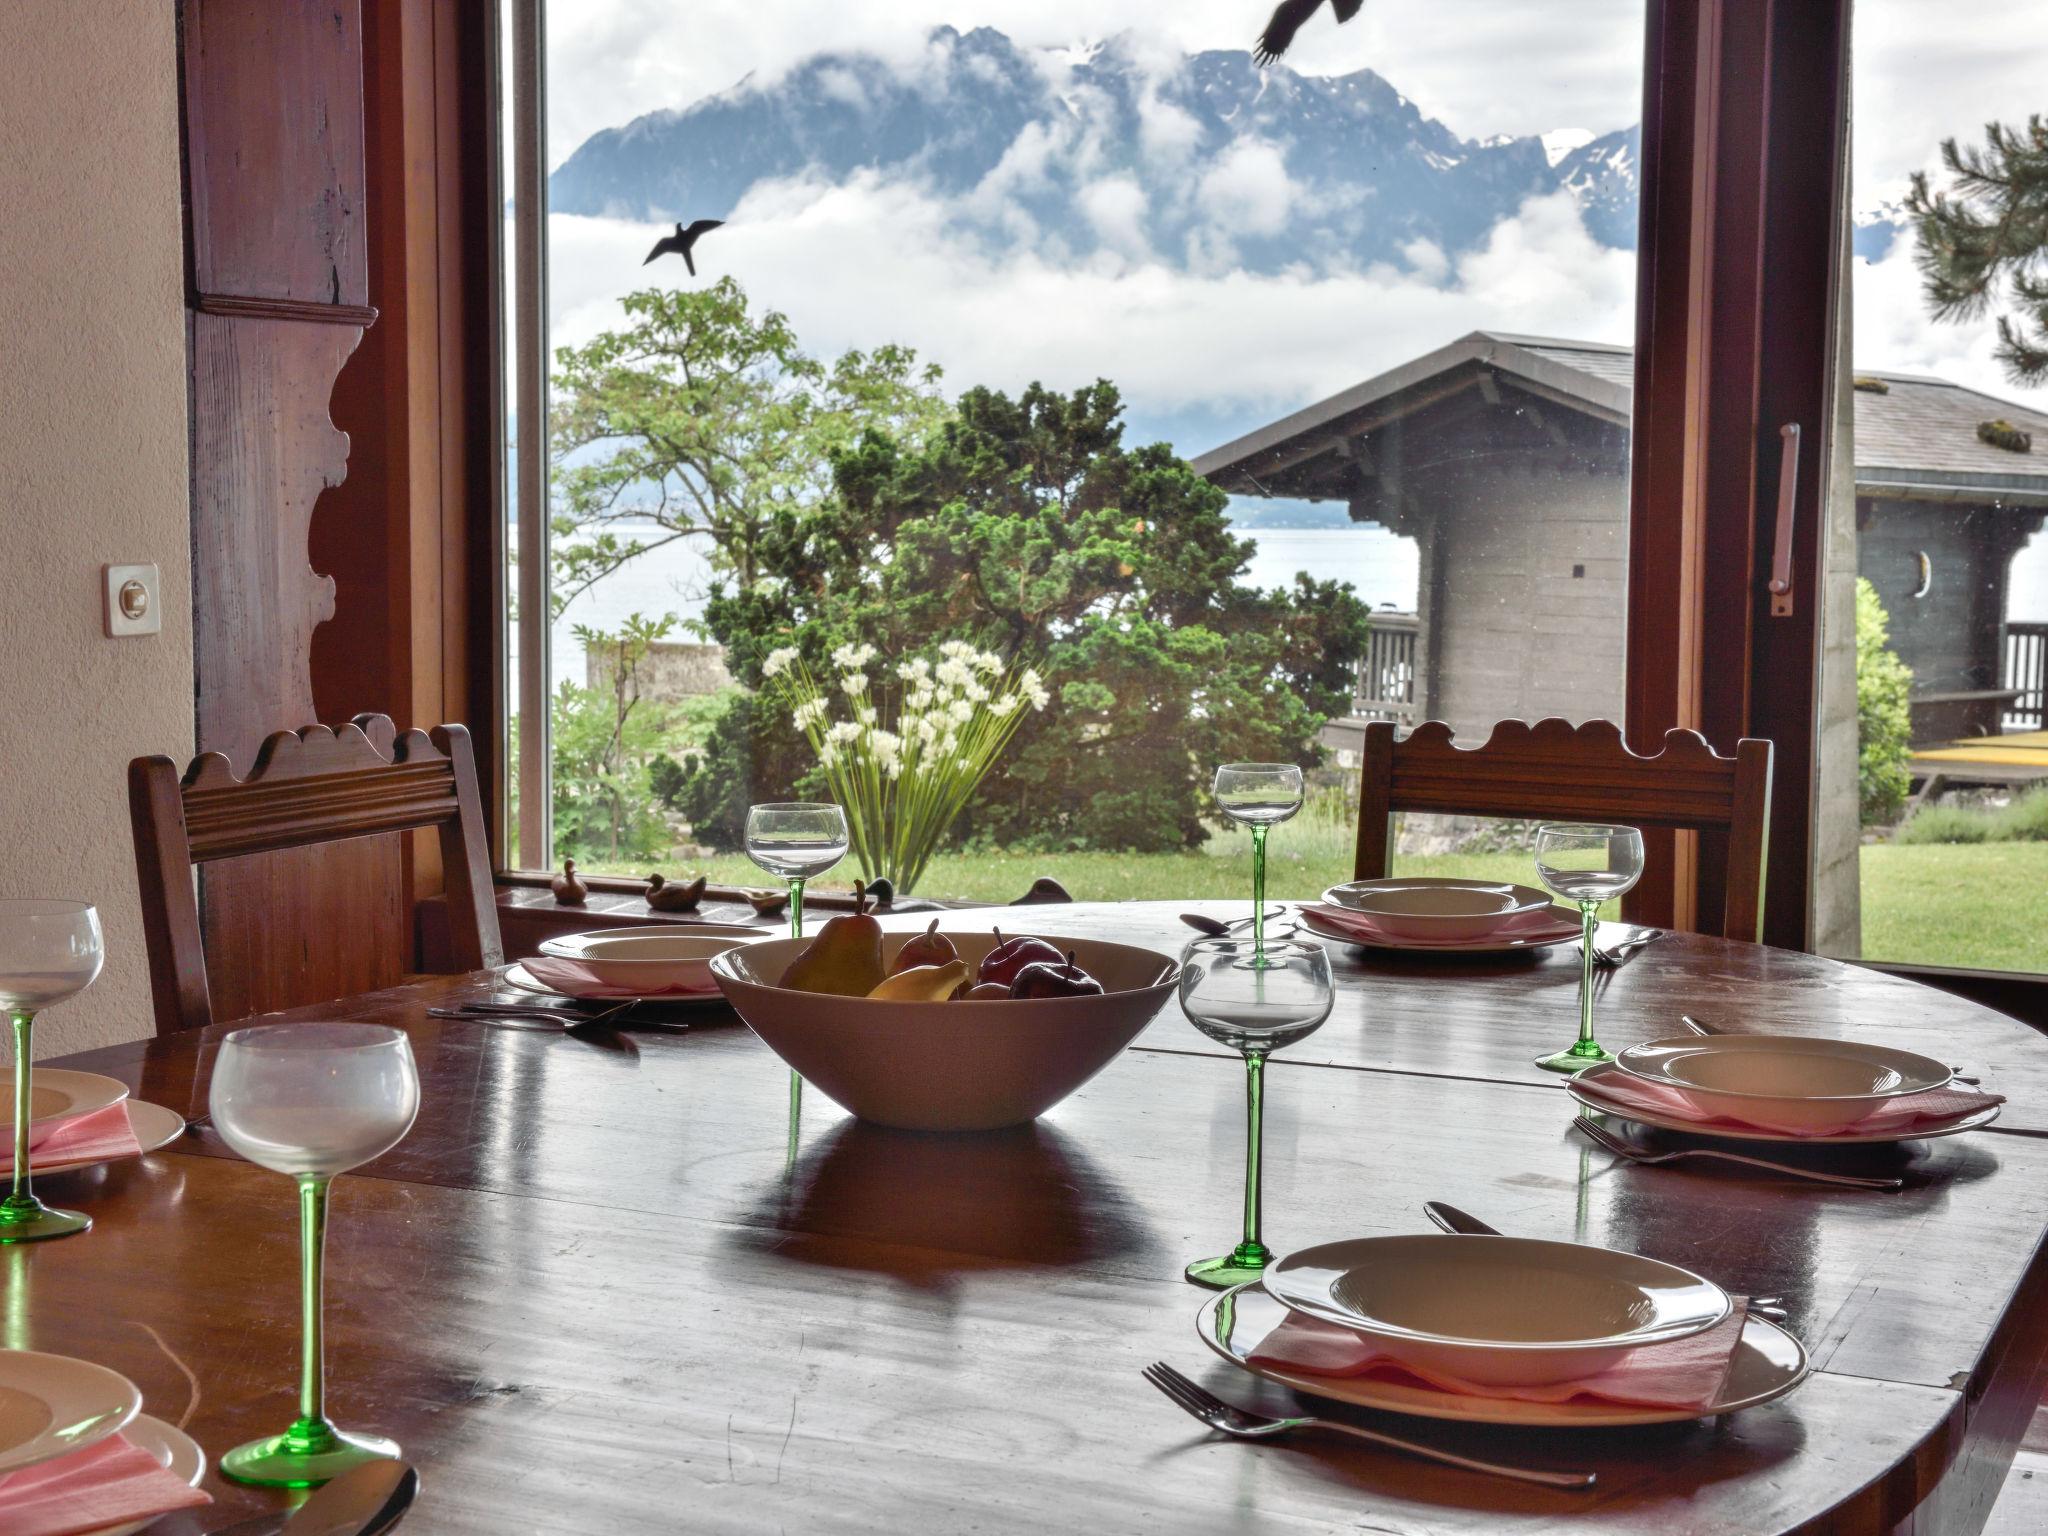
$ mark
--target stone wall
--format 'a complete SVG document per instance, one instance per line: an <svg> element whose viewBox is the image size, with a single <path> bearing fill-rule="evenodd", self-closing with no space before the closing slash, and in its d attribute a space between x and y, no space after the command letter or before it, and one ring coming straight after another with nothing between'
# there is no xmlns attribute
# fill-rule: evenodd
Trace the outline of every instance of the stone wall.
<svg viewBox="0 0 2048 1536"><path fill-rule="evenodd" d="M725 664L723 648L719 645L676 642L655 642L638 670L642 698L656 702L679 702L717 692L734 681ZM601 646L586 653L586 686L608 692L613 686L613 653Z"/></svg>

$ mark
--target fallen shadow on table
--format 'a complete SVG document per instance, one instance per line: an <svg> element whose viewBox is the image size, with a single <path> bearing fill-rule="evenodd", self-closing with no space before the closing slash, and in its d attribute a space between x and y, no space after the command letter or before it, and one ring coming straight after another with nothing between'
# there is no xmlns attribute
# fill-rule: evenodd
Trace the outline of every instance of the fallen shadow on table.
<svg viewBox="0 0 2048 1536"><path fill-rule="evenodd" d="M922 1286L941 1286L956 1271L1076 1265L1157 1254L1156 1237L1120 1185L1070 1137L1041 1121L1006 1131L954 1134L901 1131L848 1119L798 1155L788 1172L759 1190L738 1241L761 1252L823 1266L870 1271Z"/></svg>

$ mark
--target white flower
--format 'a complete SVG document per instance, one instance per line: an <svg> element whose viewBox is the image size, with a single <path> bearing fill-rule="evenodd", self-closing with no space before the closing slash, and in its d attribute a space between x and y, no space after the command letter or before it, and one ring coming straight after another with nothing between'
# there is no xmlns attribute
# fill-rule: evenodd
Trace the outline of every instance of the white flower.
<svg viewBox="0 0 2048 1536"><path fill-rule="evenodd" d="M936 695L931 688L922 686L912 689L905 699L905 708L907 712L922 712L933 704Z"/></svg>
<svg viewBox="0 0 2048 1536"><path fill-rule="evenodd" d="M1049 703L1051 695L1036 670L1028 667L1018 680L1018 689L1030 702L1035 711L1042 711Z"/></svg>
<svg viewBox="0 0 2048 1536"><path fill-rule="evenodd" d="M827 713L827 704L823 698L813 698L799 705L793 715L794 723L799 730L807 730L814 725L822 722Z"/></svg>
<svg viewBox="0 0 2048 1536"><path fill-rule="evenodd" d="M876 725L878 717L877 712L872 706L864 705L856 709L856 718L864 726L872 727Z"/></svg>
<svg viewBox="0 0 2048 1536"><path fill-rule="evenodd" d="M987 701L991 694L987 687L977 680L971 680L966 686L964 692L967 699L977 704Z"/></svg>
<svg viewBox="0 0 2048 1536"><path fill-rule="evenodd" d="M868 680L865 674L857 671L845 674L840 680L840 687L848 696L856 698L864 694L868 685Z"/></svg>
<svg viewBox="0 0 2048 1536"><path fill-rule="evenodd" d="M992 712L999 718L1005 718L1021 707L1024 701L1018 694L1010 693L997 698L990 706Z"/></svg>
<svg viewBox="0 0 2048 1536"><path fill-rule="evenodd" d="M972 663L976 669L985 673L994 674L1002 670L1002 661L994 652L981 652L973 656Z"/></svg>
<svg viewBox="0 0 2048 1536"><path fill-rule="evenodd" d="M935 676L939 682L951 688L961 688L971 679L971 673L966 664L956 659L949 659L938 666L935 670Z"/></svg>
<svg viewBox="0 0 2048 1536"><path fill-rule="evenodd" d="M838 748L829 740L819 748L819 759L822 766L829 769L837 764L840 754Z"/></svg>
<svg viewBox="0 0 2048 1536"><path fill-rule="evenodd" d="M895 672L899 678L907 682L920 683L929 678L931 671L931 663L922 657L898 665Z"/></svg>
<svg viewBox="0 0 2048 1536"><path fill-rule="evenodd" d="M842 670L856 669L860 664L854 660L854 647L849 644L842 644L831 653L831 661L834 666Z"/></svg>
<svg viewBox="0 0 2048 1536"><path fill-rule="evenodd" d="M841 721L832 725L826 734L826 744L831 745L842 743L851 743L859 739L862 732L862 727L852 721Z"/></svg>
<svg viewBox="0 0 2048 1536"><path fill-rule="evenodd" d="M929 745L938 738L938 728L930 717L919 717L915 723L916 733L922 743ZM1013 706L1017 701L1012 699Z"/></svg>
<svg viewBox="0 0 2048 1536"><path fill-rule="evenodd" d="M973 704L963 699L954 701L949 707L947 712L951 720L959 724L965 724L973 718L975 712Z"/></svg>
<svg viewBox="0 0 2048 1536"><path fill-rule="evenodd" d="M764 678L773 678L783 673L798 656L798 651L791 646L772 650L763 662L762 671Z"/></svg>
<svg viewBox="0 0 2048 1536"><path fill-rule="evenodd" d="M941 655L947 658L955 660L974 655L973 647L967 643L959 640L950 640L941 644L939 648Z"/></svg>

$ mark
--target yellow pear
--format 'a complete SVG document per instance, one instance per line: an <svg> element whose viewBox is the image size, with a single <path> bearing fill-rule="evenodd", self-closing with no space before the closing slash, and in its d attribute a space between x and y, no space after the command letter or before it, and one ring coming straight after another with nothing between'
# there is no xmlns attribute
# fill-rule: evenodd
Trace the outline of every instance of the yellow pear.
<svg viewBox="0 0 2048 1536"><path fill-rule="evenodd" d="M805 950L789 963L778 985L789 989L857 997L867 995L886 974L881 945L882 929L873 916L866 913L864 887L856 881L856 911L834 917L824 924Z"/></svg>
<svg viewBox="0 0 2048 1536"><path fill-rule="evenodd" d="M888 976L868 992L867 996L874 999L911 1002L935 1002L947 1000L968 976L966 961L956 959L941 965L917 966Z"/></svg>

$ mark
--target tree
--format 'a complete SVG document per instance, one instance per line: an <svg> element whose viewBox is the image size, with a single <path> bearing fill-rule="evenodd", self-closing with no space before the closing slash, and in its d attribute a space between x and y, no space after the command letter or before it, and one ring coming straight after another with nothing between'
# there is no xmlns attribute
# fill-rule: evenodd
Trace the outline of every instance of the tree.
<svg viewBox="0 0 2048 1536"><path fill-rule="evenodd" d="M644 698L642 668L653 645L674 630L673 616L650 621L635 613L615 635L580 626L574 633L589 652L600 657L596 686L580 686L566 679L560 685L552 707L553 815L557 855L617 863L665 853L670 840L650 783L649 768L668 740L666 711Z"/></svg>
<svg viewBox="0 0 2048 1536"><path fill-rule="evenodd" d="M553 479L553 603L558 614L591 584L648 550L692 536L709 540L715 568L730 572L742 589L756 579L760 533L777 515L801 511L829 492L831 455L872 429L920 442L946 414L936 366L919 366L914 351L894 345L846 353L829 367L803 353L785 316L771 310L754 314L740 285L725 277L706 289L644 290L622 300L626 326L557 352L550 445Z"/></svg>
<svg viewBox="0 0 2048 1536"><path fill-rule="evenodd" d="M1859 577L1856 586L1856 674L1859 738L1858 770L1861 819L1865 825L1889 822L1899 811L1910 785L1910 689L1913 673L1888 645L1888 616L1871 581Z"/></svg>
<svg viewBox="0 0 2048 1536"><path fill-rule="evenodd" d="M2048 120L2036 113L2023 128L1987 123L1984 149L1945 140L1941 147L1943 163L1954 183L1953 190L1931 193L1926 173L1916 173L1905 205L1917 223L1920 266L1934 314L1942 320L1972 319L1988 312L2003 280L2009 288L2015 314L1999 315L1997 355L2014 382L2031 385L2048 380Z"/></svg>
<svg viewBox="0 0 2048 1536"><path fill-rule="evenodd" d="M758 685L760 662L773 647L795 644L816 671L837 645L870 643L889 658L954 638L1035 664L1054 690L1053 707L1026 722L957 831L1008 846L1173 849L1204 840L1207 778L1217 762L1248 759L1318 762L1317 729L1347 707L1369 615L1347 586L1300 576L1291 592L1270 593L1239 584L1253 545L1231 534L1224 493L1161 444L1126 448L1116 387L1102 381L1064 396L1034 384L1015 398L981 387L966 392L953 419L921 445L874 427L833 459L835 494L801 515L778 511L755 546L761 581L716 585L705 618L741 681ZM682 799L698 830L731 837L738 796L800 792L809 764L794 733L754 698L721 722Z"/></svg>

